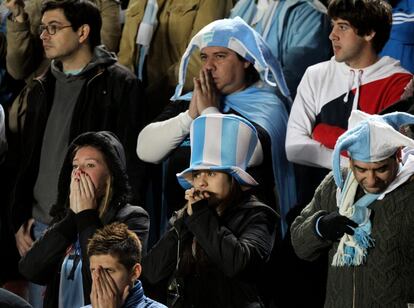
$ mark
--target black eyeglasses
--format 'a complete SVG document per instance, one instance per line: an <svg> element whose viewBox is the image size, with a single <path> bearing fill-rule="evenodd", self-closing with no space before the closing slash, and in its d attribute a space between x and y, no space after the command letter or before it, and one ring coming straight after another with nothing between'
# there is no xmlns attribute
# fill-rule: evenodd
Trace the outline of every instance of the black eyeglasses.
<svg viewBox="0 0 414 308"><path fill-rule="evenodd" d="M56 32L61 30L65 28L72 27L71 25L63 26L56 25L52 24L53 25L40 25L38 30L40 35L46 30L49 35L53 35L57 33Z"/></svg>

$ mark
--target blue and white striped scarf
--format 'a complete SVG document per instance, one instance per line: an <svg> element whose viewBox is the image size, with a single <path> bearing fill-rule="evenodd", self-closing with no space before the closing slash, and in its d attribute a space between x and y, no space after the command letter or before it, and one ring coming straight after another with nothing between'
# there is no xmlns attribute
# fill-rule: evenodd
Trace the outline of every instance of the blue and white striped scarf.
<svg viewBox="0 0 414 308"><path fill-rule="evenodd" d="M370 210L368 207L371 203L377 200L382 200L386 195L399 187L410 179L414 173L414 156L411 148L404 148L402 161L405 163L400 167L395 179L389 185L385 191L380 194L372 194L366 193L365 196L354 203L355 194L359 184L357 183L352 171L349 171L345 182L342 189L338 188L337 195L337 202L340 214L346 216L360 225L354 229L354 235L344 234L339 243L337 251L333 258L332 266L357 266L363 264L367 256L368 248L375 247L375 241L371 236L371 231Z"/></svg>
<svg viewBox="0 0 414 308"><path fill-rule="evenodd" d="M142 22L140 24L139 29L137 35L136 42L138 49L139 56L136 71L138 77L142 82L143 76L143 69L146 57L148 53L153 35L158 24L157 15L158 9L158 5L157 0L148 0L145 10Z"/></svg>
<svg viewBox="0 0 414 308"><path fill-rule="evenodd" d="M367 193L355 203L354 202L355 196L359 185L352 171L349 170L346 180L343 186L342 190L338 190L337 202L340 214L347 217L357 223L358 227L354 228L354 234L350 235L345 233L340 240L337 250L333 258L332 265L335 266L357 266L362 264L365 260L367 253L367 249L374 246L374 241L371 237L371 227L370 215L371 211L368 207L371 203L378 199L380 195Z"/></svg>

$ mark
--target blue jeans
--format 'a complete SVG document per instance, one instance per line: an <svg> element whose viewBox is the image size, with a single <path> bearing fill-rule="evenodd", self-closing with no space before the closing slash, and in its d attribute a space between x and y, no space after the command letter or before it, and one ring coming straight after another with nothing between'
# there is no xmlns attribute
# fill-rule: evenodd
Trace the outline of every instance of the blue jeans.
<svg viewBox="0 0 414 308"><path fill-rule="evenodd" d="M46 288L45 286L29 282L28 287L28 300L31 305L35 308L42 308L43 306L44 293ZM41 237L41 236L48 227L49 226L38 221L35 221L33 225L33 233L36 240Z"/></svg>

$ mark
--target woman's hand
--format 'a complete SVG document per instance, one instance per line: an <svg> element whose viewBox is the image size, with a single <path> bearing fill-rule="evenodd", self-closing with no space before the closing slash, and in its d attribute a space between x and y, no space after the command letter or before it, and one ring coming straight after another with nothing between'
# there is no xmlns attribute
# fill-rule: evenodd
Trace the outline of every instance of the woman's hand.
<svg viewBox="0 0 414 308"><path fill-rule="evenodd" d="M201 191L194 189L196 188L192 188L185 191L185 199L188 200L187 205L187 213L190 217L191 216L193 212L192 209L192 204L201 200L206 199L210 197L210 194L206 191Z"/></svg>
<svg viewBox="0 0 414 308"><path fill-rule="evenodd" d="M93 183L88 174L82 171L78 170L74 170L72 173L71 185L70 200L70 208L76 213L82 212L82 211L90 209L96 209L97 207L96 194L95 196L96 190Z"/></svg>
<svg viewBox="0 0 414 308"><path fill-rule="evenodd" d="M71 176L70 189L69 201L70 203L70 208L74 213L78 213L78 209L79 187L79 180L75 174L76 174L76 170L74 169L72 172Z"/></svg>

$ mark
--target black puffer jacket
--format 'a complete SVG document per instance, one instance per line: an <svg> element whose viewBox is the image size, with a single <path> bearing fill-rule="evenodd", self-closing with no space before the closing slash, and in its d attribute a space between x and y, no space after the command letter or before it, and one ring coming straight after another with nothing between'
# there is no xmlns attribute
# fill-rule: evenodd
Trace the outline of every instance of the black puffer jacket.
<svg viewBox="0 0 414 308"><path fill-rule="evenodd" d="M82 274L85 302L89 304L89 298L92 282L86 250L88 242L98 228L115 221L125 223L129 229L136 233L143 244L143 251L145 251L148 237L149 225L148 213L140 207L128 204L129 198L129 186L125 166L125 156L123 148L119 141L111 132L102 131L85 133L76 138L69 147L59 176L58 200L51 210L51 214L53 218L53 224L42 237L38 239L26 255L20 260L19 267L20 272L30 281L40 284L46 284L47 288L43 307L58 307L60 272L61 266L68 249L76 240L78 235L81 249L82 261ZM97 210L86 210L75 214L69 207L69 191L73 157L75 149L87 145L98 149L103 153L112 176L113 193L108 210L100 218Z"/></svg>

